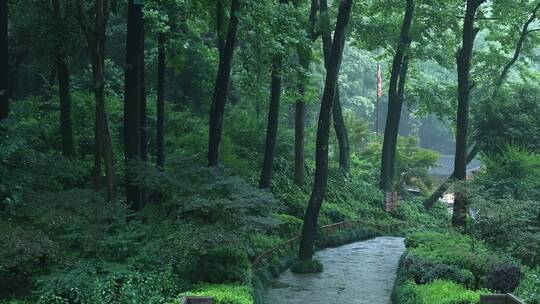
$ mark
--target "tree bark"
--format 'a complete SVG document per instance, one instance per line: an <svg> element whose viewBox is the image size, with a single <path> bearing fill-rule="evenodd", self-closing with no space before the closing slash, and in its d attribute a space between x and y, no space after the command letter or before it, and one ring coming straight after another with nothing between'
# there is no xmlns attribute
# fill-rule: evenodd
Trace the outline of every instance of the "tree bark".
<svg viewBox="0 0 540 304"><path fill-rule="evenodd" d="M61 54L56 57L57 74L59 87L60 113L60 124L62 143L62 152L64 156L69 157L76 155L75 154L73 132L71 114L70 78L70 73L69 68L66 62L66 55Z"/></svg>
<svg viewBox="0 0 540 304"><path fill-rule="evenodd" d="M143 33L141 39L141 49L142 47L141 56L141 105L140 114L141 116L140 121L141 125L140 129L141 135L141 149L140 147L141 159L143 161L148 161L148 130L147 107L146 80L145 79L145 49L144 24L143 26Z"/></svg>
<svg viewBox="0 0 540 304"><path fill-rule="evenodd" d="M306 87L305 89L306 78L302 71L298 86L299 98L295 104L295 120L294 124L295 134L295 148L294 171L294 183L299 186L303 186L305 182L305 111L305 95ZM305 70L309 70L310 60L303 51L299 49L298 53L300 66Z"/></svg>
<svg viewBox="0 0 540 304"><path fill-rule="evenodd" d="M414 8L414 4L413 0L407 0L406 4L405 13L401 30L400 39L393 60L392 68L389 86L389 92L388 109L381 160L380 188L387 193L393 190L395 167L395 161L397 145L397 140L399 129L403 99L399 92L400 88L404 91L405 80L407 69L404 59L411 42L410 34L410 30L413 18ZM401 82L399 78L403 78Z"/></svg>
<svg viewBox="0 0 540 304"><path fill-rule="evenodd" d="M303 70L300 74L298 87L299 97L295 104L295 149L294 172L294 183L299 186L303 186L305 182L305 109L306 77L304 73L309 70L311 61L310 46L306 47L299 44L297 51L300 65ZM317 35L315 31L317 20L317 12L319 8L318 0L311 0L311 5L309 19L309 27L307 30L307 34L310 39L314 40Z"/></svg>
<svg viewBox="0 0 540 304"><path fill-rule="evenodd" d="M336 92L338 78L343 52L345 41L346 31L349 21L352 4L353 0L343 0L340 4L332 48L325 83L325 87L321 103L321 107L318 126L316 148L316 163L315 178L311 195L305 215L300 243L299 256L299 260L304 261L308 261L312 259L317 226L318 217L326 191L328 171L328 149L329 135L334 97Z"/></svg>
<svg viewBox="0 0 540 304"><path fill-rule="evenodd" d="M295 105L295 152L294 175L294 183L299 186L303 186L305 182L305 169L304 171L305 163L305 103L303 99L305 95L305 85L301 84L299 89L300 95L301 100L298 100Z"/></svg>
<svg viewBox="0 0 540 304"><path fill-rule="evenodd" d="M164 121L165 111L164 107L165 93L165 66L166 62L165 51L165 33L159 33L158 40L158 60L157 83L157 124L156 128L157 134L156 165L161 168L163 168L165 163L164 140Z"/></svg>
<svg viewBox="0 0 540 304"><path fill-rule="evenodd" d="M208 160L209 167L217 167L219 159L219 150L221 139L223 123L223 118L227 95L233 56L237 33L237 29L239 21L240 0L232 0L231 7L230 17L227 36L224 49L220 54L220 61L214 91L210 114L209 125L209 137Z"/></svg>
<svg viewBox="0 0 540 304"><path fill-rule="evenodd" d="M101 186L101 160L103 160L105 167L107 194L107 200L111 201L116 198L116 181L113 150L105 104L105 98L104 94L105 90L104 67L106 32L107 19L109 13L107 0L96 0L92 16L93 21L91 22L80 2L76 2L77 13L77 19L86 38L91 61L94 87L94 93L96 101L95 147L95 153L93 185L96 190L99 190Z"/></svg>
<svg viewBox="0 0 540 304"><path fill-rule="evenodd" d="M56 68L59 90L60 112L60 126L62 142L62 152L64 156L69 157L76 155L75 154L73 132L72 128L71 109L70 82L70 71L67 62L67 55L64 49L63 50L65 41L58 39L56 45L57 50L56 61ZM52 3L53 15L58 24L58 28L62 28L64 26L63 17L61 13L60 3L59 0L53 0Z"/></svg>
<svg viewBox="0 0 540 304"><path fill-rule="evenodd" d="M339 160L340 168L345 171L349 171L350 165L350 151L348 139L348 135L342 112L342 108L340 100L339 85L337 85L333 103L333 119L334 127L339 146ZM332 47L332 41L328 11L327 0L320 0L319 8L320 10L322 26L322 34L324 58L326 69L328 72L328 66L330 59Z"/></svg>
<svg viewBox="0 0 540 304"><path fill-rule="evenodd" d="M275 55L273 59L271 82L271 98L269 107L266 140L264 156L259 185L259 189L265 189L270 187L271 182L273 165L279 120L279 113L282 79L282 55Z"/></svg>
<svg viewBox="0 0 540 304"><path fill-rule="evenodd" d="M477 9L485 0L467 0L465 16L463 28L462 45L457 59L458 81L458 103L456 133L456 149L454 173L456 181L466 181L467 150L467 143L469 120L469 102L471 86L469 77L473 47L475 38L479 30L474 27L475 17ZM452 221L453 226L464 226L466 221L468 201L466 191L462 189L455 193Z"/></svg>
<svg viewBox="0 0 540 304"><path fill-rule="evenodd" d="M9 56L8 47L8 0L0 0L0 122L8 117L9 109L9 99L8 92L9 88L8 83Z"/></svg>
<svg viewBox="0 0 540 304"><path fill-rule="evenodd" d="M126 48L125 92L124 97L124 131L125 153L125 190L126 200L131 206L133 210L141 210L143 207L142 195L140 187L134 183L135 175L132 168L133 162L142 161L142 130L143 86L142 82L143 78L143 52L144 48L141 42L144 41L144 31L142 5L134 4L134 0L129 0L128 5L127 35Z"/></svg>

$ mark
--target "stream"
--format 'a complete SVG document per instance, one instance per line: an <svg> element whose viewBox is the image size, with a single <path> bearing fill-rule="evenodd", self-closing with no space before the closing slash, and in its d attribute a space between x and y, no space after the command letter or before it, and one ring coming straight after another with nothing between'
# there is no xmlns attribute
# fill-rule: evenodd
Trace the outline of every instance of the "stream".
<svg viewBox="0 0 540 304"><path fill-rule="evenodd" d="M405 249L403 238L393 237L380 237L374 239L350 244L339 247L325 249L316 253L315 258L322 262L324 269L323 273L313 274L293 274L288 270L272 283L267 292L265 298L266 304L331 304L335 303L360 304L391 304L391 294L396 276L399 260Z"/></svg>

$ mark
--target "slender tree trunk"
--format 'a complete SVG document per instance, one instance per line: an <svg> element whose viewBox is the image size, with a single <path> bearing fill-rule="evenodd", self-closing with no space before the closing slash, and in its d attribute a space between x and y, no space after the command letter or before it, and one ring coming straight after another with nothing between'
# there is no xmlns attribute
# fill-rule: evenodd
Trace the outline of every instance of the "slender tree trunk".
<svg viewBox="0 0 540 304"><path fill-rule="evenodd" d="M350 151L348 139L348 135L342 112L339 90L339 85L337 85L336 92L333 103L333 117L334 127L339 146L339 160L340 168L345 171L349 171L350 165ZM332 41L329 18L327 0L320 0L320 10L322 26L322 34L324 58L326 69L328 72L328 66L330 59L332 47Z"/></svg>
<svg viewBox="0 0 540 304"><path fill-rule="evenodd" d="M8 117L9 108L8 83L9 56L8 49L8 0L0 0L0 121L1 121Z"/></svg>
<svg viewBox="0 0 540 304"><path fill-rule="evenodd" d="M92 65L94 81L94 91L96 102L96 152L94 168L94 186L99 189L101 182L101 159L103 159L103 163L105 167L107 198L110 202L116 198L116 182L114 164L114 160L111 137L105 105L105 95L104 64L103 49L98 45L103 45L104 40L100 40L96 45L96 49L93 53ZM104 39L104 31L103 36Z"/></svg>
<svg viewBox="0 0 540 304"><path fill-rule="evenodd" d="M144 47L141 42L144 41L144 33L142 5L134 4L134 0L129 0L128 5L127 37L126 46L125 94L124 97L124 127L125 149L125 164L126 168L125 177L125 189L126 200L131 206L133 210L139 210L143 208L142 194L139 186L134 182L135 174L132 168L132 163L142 160L141 150L142 146L142 115L141 110L143 107L143 66L142 68Z"/></svg>
<svg viewBox="0 0 540 304"><path fill-rule="evenodd" d="M71 111L70 82L70 72L67 64L65 55L59 54L56 59L57 72L59 88L60 112L60 121L62 144L62 152L64 156L69 157L76 155L75 154L73 132L72 126Z"/></svg>
<svg viewBox="0 0 540 304"><path fill-rule="evenodd" d="M141 149L140 147L141 159L143 161L148 161L148 133L147 104L146 84L145 75L145 55L144 32L144 26L143 31L141 46L142 50L141 59L141 106L140 113L141 117L140 119L141 125L140 129L141 135Z"/></svg>
<svg viewBox="0 0 540 304"><path fill-rule="evenodd" d="M295 152L294 175L294 183L299 186L303 186L305 182L305 169L304 171L305 163L305 103L303 99L305 95L305 85L301 84L299 90L300 92L301 100L297 101L295 105Z"/></svg>
<svg viewBox="0 0 540 304"><path fill-rule="evenodd" d="M523 26L517 43L515 49L513 56L507 63L504 67L499 77L495 83L495 89L493 95L495 95L498 88L502 85L508 74L511 68L518 60L523 47L525 41L530 32L529 27L535 20L540 9L540 2L538 2L531 12L531 13L526 21Z"/></svg>
<svg viewBox="0 0 540 304"><path fill-rule="evenodd" d="M209 123L209 138L208 161L210 167L217 167L219 159L219 150L221 139L223 123L223 118L227 95L233 56L234 52L234 48L236 41L237 29L239 20L240 0L232 0L230 17L227 36L224 49L220 54L220 61L214 90L214 94L211 107Z"/></svg>
<svg viewBox="0 0 540 304"><path fill-rule="evenodd" d="M393 182L395 167L395 160L400 119L403 100L400 97L398 90L399 90L400 75L403 75L403 84L404 86L407 69L403 67L404 58L411 42L410 36L410 28L412 23L414 10L414 4L413 0L407 0L400 38L393 61L389 89L388 111L384 136L383 147L381 161L380 188L386 192L391 192L393 189Z"/></svg>
<svg viewBox="0 0 540 304"><path fill-rule="evenodd" d="M467 149L467 143L469 120L469 102L471 85L469 77L472 54L475 39L478 29L474 27L475 16L478 8L485 0L467 0L465 16L463 29L462 46L459 52L457 63L458 77L458 103L456 133L456 149L454 175L457 180L462 181L466 181ZM456 190L453 210L452 223L455 226L464 226L466 221L468 200L466 191L462 189L457 191Z"/></svg>
<svg viewBox="0 0 540 304"><path fill-rule="evenodd" d="M265 189L270 187L271 181L277 135L279 118L279 112L281 91L282 79L282 59L281 55L275 55L273 59L271 83L271 98L269 108L265 150L260 180L258 188Z"/></svg>
<svg viewBox="0 0 540 304"><path fill-rule="evenodd" d="M159 33L158 40L158 61L157 84L157 124L156 128L157 132L156 136L157 138L156 165L161 168L163 168L165 163L164 140L164 121L165 111L164 107L165 93L165 66L166 62L165 51L165 33Z"/></svg>
<svg viewBox="0 0 540 304"><path fill-rule="evenodd" d="M328 170L328 151L329 133L331 121L333 102L336 91L339 73L345 41L346 31L349 22L351 9L353 0L343 0L340 4L332 48L326 76L325 87L322 99L318 126L316 148L316 162L315 179L309 203L305 215L300 243L299 260L308 261L312 259L317 226L318 217L326 191Z"/></svg>
<svg viewBox="0 0 540 304"><path fill-rule="evenodd" d="M303 71L301 72L298 86L299 98L295 104L295 120L294 124L295 134L295 148L294 171L294 183L299 186L303 186L305 182L305 110L306 78ZM305 54L305 51L299 49L298 53L300 66L306 71L309 70L310 60L309 56Z"/></svg>
<svg viewBox="0 0 540 304"><path fill-rule="evenodd" d="M422 203L426 209L431 209L434 205L439 199L448 189L452 183L455 179L455 171L432 193L433 194ZM480 144L474 144L473 147L467 156L467 164L469 164L477 155L480 149Z"/></svg>
<svg viewBox="0 0 540 304"><path fill-rule="evenodd" d="M71 109L70 82L70 71L67 62L67 55L64 49L64 45L65 41L57 40L56 49L57 47L56 65L56 69L59 88L60 112L60 126L62 142L62 152L65 157L75 156L74 141L72 128ZM64 24L59 0L52 0L53 15L60 29Z"/></svg>

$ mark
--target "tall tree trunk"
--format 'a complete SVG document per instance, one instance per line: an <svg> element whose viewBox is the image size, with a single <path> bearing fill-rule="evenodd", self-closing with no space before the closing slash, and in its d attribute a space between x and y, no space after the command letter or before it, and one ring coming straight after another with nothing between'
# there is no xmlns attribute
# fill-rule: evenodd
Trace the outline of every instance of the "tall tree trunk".
<svg viewBox="0 0 540 304"><path fill-rule="evenodd" d="M144 26L143 31L141 46L142 50L141 59L141 105L140 114L141 116L140 121L141 125L140 129L141 135L141 149L140 147L141 159L143 161L148 161L148 130L147 107L146 80L145 79L145 57Z"/></svg>
<svg viewBox="0 0 540 304"><path fill-rule="evenodd" d="M56 61L56 69L59 88L60 112L60 126L62 142L62 152L65 157L75 156L74 141L72 128L71 109L70 82L70 71L67 62L67 55L64 49L65 41L58 39L56 45L57 50ZM65 26L62 14L59 0L52 0L53 15L58 24L58 28Z"/></svg>
<svg viewBox="0 0 540 304"><path fill-rule="evenodd" d="M348 138L348 134L343 116L341 103L339 89L336 89L336 94L334 98L333 115L333 119L334 127L338 141L339 149L339 163L340 167L343 171L348 172L350 168L350 148Z"/></svg>
<svg viewBox="0 0 540 304"><path fill-rule="evenodd" d="M525 40L532 31L528 28L534 20L535 20L540 9L540 1L533 9L529 17L525 22L523 26L512 57L506 64L494 84L491 99L495 98L500 88L504 82L510 70L519 59ZM432 195L423 202L424 207L428 209L432 208L433 206L447 190L455 179L455 172L453 172L437 189ZM473 160L479 152L480 148L480 143L475 143L472 148L467 157L467 164Z"/></svg>
<svg viewBox="0 0 540 304"><path fill-rule="evenodd" d="M405 13L401 30L400 39L394 56L389 87L389 93L388 108L381 160L380 187L386 192L393 191L393 181L395 170L395 161L400 120L403 101L398 92L400 83L400 75L403 76L403 85L404 87L407 68L403 68L404 64L404 58L411 42L410 34L410 30L413 18L414 8L414 4L413 0L407 0L406 4Z"/></svg>
<svg viewBox="0 0 540 304"><path fill-rule="evenodd" d="M94 22L94 27L92 28L80 4L78 4L79 17L78 19L86 36L91 59L94 84L94 91L96 102L96 148L94 184L100 186L101 172L101 159L103 159L105 169L107 198L110 202L116 198L116 180L114 166L114 159L112 147L112 143L106 110L105 101L105 80L104 76L105 70L104 66L105 52L106 28L108 12L108 0L96 0Z"/></svg>
<svg viewBox="0 0 540 304"><path fill-rule="evenodd" d="M299 97L295 104L295 121L294 125L295 131L295 149L294 172L294 183L299 186L303 186L305 182L305 104L306 84L307 78L304 74L310 69L311 59L311 50L309 46L298 45L297 50L300 65L303 70L300 74L298 87ZM309 19L309 27L307 30L307 35L310 39L314 40L316 37L317 12L319 8L318 0L311 0L311 5Z"/></svg>
<svg viewBox="0 0 540 304"><path fill-rule="evenodd" d="M237 29L239 21L240 0L232 0L231 5L231 9L227 37L224 48L220 53L220 61L214 91L210 114L209 125L209 136L208 163L210 167L217 167L219 159L219 150L221 139L223 123L223 118L227 95L233 56L237 33Z"/></svg>
<svg viewBox="0 0 540 304"><path fill-rule="evenodd" d="M271 89L271 98L269 107L266 140L264 156L259 185L259 188L265 189L270 187L273 165L277 135L279 118L279 112L281 91L282 79L282 55L274 55L272 66Z"/></svg>
<svg viewBox="0 0 540 304"><path fill-rule="evenodd" d="M351 9L353 0L343 0L340 4L332 48L326 76L325 87L321 103L321 107L318 126L316 148L316 163L315 178L311 195L305 215L300 243L299 260L308 261L312 259L317 226L318 217L326 191L328 171L328 151L329 133L331 121L333 102L336 91L339 73L345 41L346 31L349 22Z"/></svg>
<svg viewBox="0 0 540 304"><path fill-rule="evenodd" d="M339 146L339 160L340 168L345 171L348 171L350 167L350 151L348 139L348 135L343 116L341 102L340 103L339 85L337 85L333 103L333 117L334 127ZM322 25L322 34L324 58L326 69L328 73L328 66L330 59L332 47L332 41L328 9L327 0L320 0L320 7L319 5Z"/></svg>
<svg viewBox="0 0 540 304"><path fill-rule="evenodd" d="M294 174L294 183L299 186L303 186L305 182L305 169L304 171L305 163L305 104L304 100L305 94L305 84L300 84L299 92L301 97L295 104L295 151Z"/></svg>
<svg viewBox="0 0 540 304"><path fill-rule="evenodd" d="M110 202L116 198L116 182L114 164L114 160L111 137L105 105L104 59L103 54L104 49L99 46L105 41L100 39L94 51L92 51L92 66L94 82L94 93L96 101L96 135L95 140L96 152L94 168L94 186L99 190L101 183L101 159L103 159L103 163L105 167L107 198ZM104 39L104 31L102 36Z"/></svg>
<svg viewBox="0 0 540 304"><path fill-rule="evenodd" d="M62 144L62 152L64 156L69 157L76 155L75 154L73 132L72 126L71 111L70 81L70 72L66 60L66 56L62 54L59 54L56 59L57 72L59 88L60 112L60 121Z"/></svg>
<svg viewBox="0 0 540 304"><path fill-rule="evenodd" d="M458 77L458 103L456 133L456 149L454 173L456 179L462 181L466 181L467 150L467 143L469 120L469 102L471 86L469 78L470 68L473 48L475 38L479 30L474 27L475 17L477 9L485 0L467 0L463 29L462 46L459 52L457 63ZM456 190L453 210L452 223L455 226L464 226L466 221L468 200L466 191L462 189L457 191Z"/></svg>
<svg viewBox="0 0 540 304"><path fill-rule="evenodd" d="M126 200L131 206L133 210L139 210L143 208L142 196L140 187L134 182L135 176L132 167L133 162L141 161L142 133L142 98L143 87L142 83L143 77L143 67L142 67L144 47L141 42L144 41L144 33L142 5L134 4L134 0L129 0L128 5L127 37L126 46L125 94L124 97L124 127L125 149L125 164L126 168L125 177L125 190Z"/></svg>
<svg viewBox="0 0 540 304"><path fill-rule="evenodd" d="M8 0L0 0L0 121L1 121L8 117L9 108L8 83L9 56L8 49Z"/></svg>
<svg viewBox="0 0 540 304"><path fill-rule="evenodd" d="M294 125L295 133L295 143L294 176L294 183L299 186L303 186L305 182L305 110L306 77L302 71L298 85L299 97L295 104L295 121ZM310 60L303 50L299 50L298 54L301 67L306 71L309 69Z"/></svg>
<svg viewBox="0 0 540 304"><path fill-rule="evenodd" d="M157 140L156 159L156 165L161 168L163 168L165 163L164 140L164 121L165 111L164 107L165 93L165 66L166 62L165 51L165 33L159 33L158 38L158 60L157 83L157 117L156 136Z"/></svg>
<svg viewBox="0 0 540 304"><path fill-rule="evenodd" d="M109 13L107 0L96 0L93 14L89 17L80 2L76 2L76 18L80 25L82 30L85 35L91 61L96 105L95 144L95 153L93 185L96 190L99 190L101 185L101 162L102 158L105 166L106 183L107 191L107 198L110 202L116 198L116 179L114 165L114 158L112 144L105 103L105 81L104 74L105 70L104 66L106 33L107 18Z"/></svg>

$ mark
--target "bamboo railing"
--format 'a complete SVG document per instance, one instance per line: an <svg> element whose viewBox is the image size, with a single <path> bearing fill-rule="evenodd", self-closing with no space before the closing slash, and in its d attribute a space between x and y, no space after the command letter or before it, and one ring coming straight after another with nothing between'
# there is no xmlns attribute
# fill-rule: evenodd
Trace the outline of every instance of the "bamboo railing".
<svg viewBox="0 0 540 304"><path fill-rule="evenodd" d="M320 230L326 233L334 233L341 230L350 230L357 229L361 227L375 227L379 228L385 226L390 226L386 225L377 224L372 222L361 220L350 220L326 225L320 227ZM252 261L252 265L255 269L261 262L270 258L273 254L286 248L289 248L295 245L296 241L300 241L301 234L297 234L291 238L281 243L276 246L265 251L259 255L255 257Z"/></svg>

